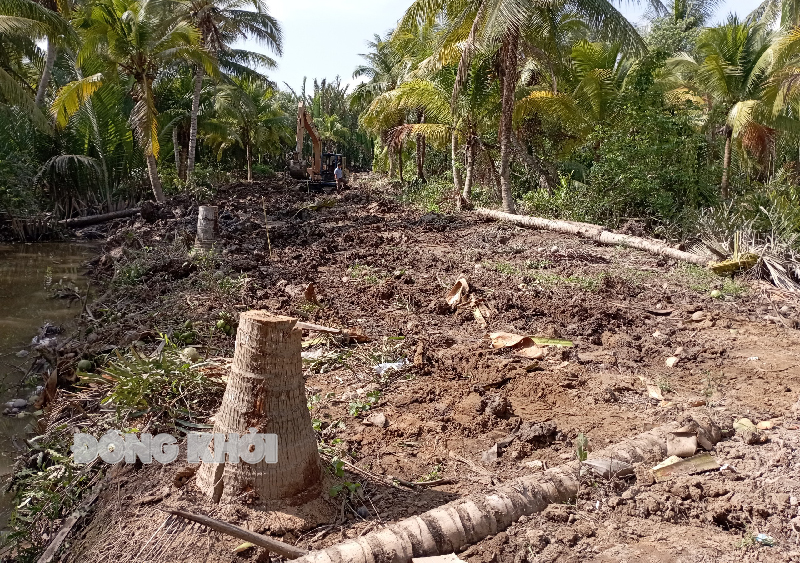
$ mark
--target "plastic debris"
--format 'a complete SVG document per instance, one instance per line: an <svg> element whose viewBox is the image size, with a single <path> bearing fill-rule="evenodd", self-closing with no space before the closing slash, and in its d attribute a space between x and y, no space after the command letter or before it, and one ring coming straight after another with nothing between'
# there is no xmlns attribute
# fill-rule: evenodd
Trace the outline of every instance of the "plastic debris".
<svg viewBox="0 0 800 563"><path fill-rule="evenodd" d="M659 387L655 385L647 384L647 389L649 397L656 400L660 401L664 401L664 398Z"/></svg>
<svg viewBox="0 0 800 563"><path fill-rule="evenodd" d="M766 546L771 547L775 545L775 541L773 537L763 533L760 533L755 536L755 541L762 546Z"/></svg>
<svg viewBox="0 0 800 563"><path fill-rule="evenodd" d="M403 358L398 361L389 363L382 363L375 366L374 367L375 372L379 375L381 375L387 371L392 369L396 370L400 370L404 367L409 364L408 360L405 358Z"/></svg>

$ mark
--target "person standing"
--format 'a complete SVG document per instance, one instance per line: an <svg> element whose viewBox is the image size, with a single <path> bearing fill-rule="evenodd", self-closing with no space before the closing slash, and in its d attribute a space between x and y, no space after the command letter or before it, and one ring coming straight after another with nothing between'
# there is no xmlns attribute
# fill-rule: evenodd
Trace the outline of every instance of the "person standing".
<svg viewBox="0 0 800 563"><path fill-rule="evenodd" d="M344 187L344 176L343 171L341 167L341 162L337 162L336 168L334 172L336 183L336 188L340 188Z"/></svg>

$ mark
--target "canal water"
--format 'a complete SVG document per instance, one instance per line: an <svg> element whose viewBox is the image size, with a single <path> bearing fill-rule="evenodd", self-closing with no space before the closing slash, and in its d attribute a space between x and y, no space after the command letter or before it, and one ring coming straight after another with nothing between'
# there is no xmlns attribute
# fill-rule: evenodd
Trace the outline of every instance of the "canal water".
<svg viewBox="0 0 800 563"><path fill-rule="evenodd" d="M19 398L27 399L42 382L39 375L29 379L30 385L22 384L36 354L31 348L31 341L45 323L63 327L67 331L73 326L81 310L80 302L53 297L68 287L75 288L82 295L86 294L88 281L83 275L83 264L97 252L93 246L71 243L38 243L34 244L0 244L0 412L5 409L4 403ZM30 407L23 417L0 416L0 514L0 528L5 527L10 511L10 496L4 493L9 480L14 460L24 448L23 438L35 431L36 422Z"/></svg>

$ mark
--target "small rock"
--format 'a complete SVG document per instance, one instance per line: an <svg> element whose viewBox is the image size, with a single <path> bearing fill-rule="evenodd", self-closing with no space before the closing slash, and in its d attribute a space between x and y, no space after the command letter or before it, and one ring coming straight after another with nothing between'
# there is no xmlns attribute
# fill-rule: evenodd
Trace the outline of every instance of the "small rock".
<svg viewBox="0 0 800 563"><path fill-rule="evenodd" d="M17 352L16 356L22 358L26 357L29 355L29 351L24 349Z"/></svg>
<svg viewBox="0 0 800 563"><path fill-rule="evenodd" d="M712 296L710 297L717 299L722 297L722 292L719 290L713 290L710 295Z"/></svg>
<svg viewBox="0 0 800 563"><path fill-rule="evenodd" d="M667 358L665 362L666 367L672 368L676 366L680 359L676 356L672 356L668 358Z"/></svg>
<svg viewBox="0 0 800 563"><path fill-rule="evenodd" d="M13 415L17 415L19 411L19 409L15 408L11 408L10 410L10 414Z"/></svg>
<svg viewBox="0 0 800 563"><path fill-rule="evenodd" d="M359 506L356 510L357 514L362 518L366 519L370 517L370 513L367 507L363 506Z"/></svg>
<svg viewBox="0 0 800 563"><path fill-rule="evenodd" d="M693 312L692 317L691 316L692 321L698 322L704 320L706 317L706 313L701 310L694 313Z"/></svg>
<svg viewBox="0 0 800 563"><path fill-rule="evenodd" d="M197 349L193 347L185 347L181 353L181 357L186 361L193 363L198 362L201 358L201 356Z"/></svg>
<svg viewBox="0 0 800 563"><path fill-rule="evenodd" d="M365 423L381 428L387 427L389 423L387 417L382 413L373 413L365 419Z"/></svg>
<svg viewBox="0 0 800 563"><path fill-rule="evenodd" d="M498 459L500 454L499 451L498 444L494 444L491 448L485 451L482 455L481 459L483 463L489 464L494 462Z"/></svg>
<svg viewBox="0 0 800 563"><path fill-rule="evenodd" d="M527 461L522 464L526 468L538 471L539 470L544 470L544 463L540 460L530 460L532 461Z"/></svg>
<svg viewBox="0 0 800 563"><path fill-rule="evenodd" d="M628 489L622 493L621 498L625 500L630 500L635 499L639 492L640 492L638 487L634 486Z"/></svg>
<svg viewBox="0 0 800 563"><path fill-rule="evenodd" d="M26 407L28 403L25 399L15 399L12 403L12 407L14 408L21 409Z"/></svg>

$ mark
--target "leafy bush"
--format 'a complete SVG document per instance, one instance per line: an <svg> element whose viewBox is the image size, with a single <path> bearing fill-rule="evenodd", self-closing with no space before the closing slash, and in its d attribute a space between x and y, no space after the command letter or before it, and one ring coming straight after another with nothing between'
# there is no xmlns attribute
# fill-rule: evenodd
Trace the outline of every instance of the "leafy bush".
<svg viewBox="0 0 800 563"><path fill-rule="evenodd" d="M274 169L268 165L256 163L252 165L252 170L254 178L260 177L266 179L273 178L277 175Z"/></svg>
<svg viewBox="0 0 800 563"><path fill-rule="evenodd" d="M150 413L163 421L196 424L196 418L207 418L219 404L224 387L222 379L216 375L210 376L202 370L205 364L193 364L182 358L174 344L165 339L164 351L153 358L144 357L133 348L124 356L117 352L117 357L102 369L102 379L113 386L103 402L115 406L119 420L126 420Z"/></svg>
<svg viewBox="0 0 800 563"><path fill-rule="evenodd" d="M588 180L596 207L593 211L595 221L616 225L631 217L648 217L660 222L675 220L683 209L705 207L715 202L718 179L716 168L708 163L708 145L705 137L695 129L689 108L668 109L634 102L621 107L608 122L597 127L581 150L584 159L595 161L591 164Z"/></svg>
<svg viewBox="0 0 800 563"><path fill-rule="evenodd" d="M65 425L58 430L26 441L31 447L29 462L16 472L8 488L13 494L13 508L8 526L10 532L4 537L4 546L16 546L13 560L21 563L36 562L45 546L45 539L56 531L52 526L70 513L101 475L102 464L79 466L74 464L70 452L72 435Z"/></svg>
<svg viewBox="0 0 800 563"><path fill-rule="evenodd" d="M37 170L35 166L26 155L18 154L13 154L6 158L0 158L0 208L14 215L25 215L38 212L39 208L33 189L34 180Z"/></svg>

